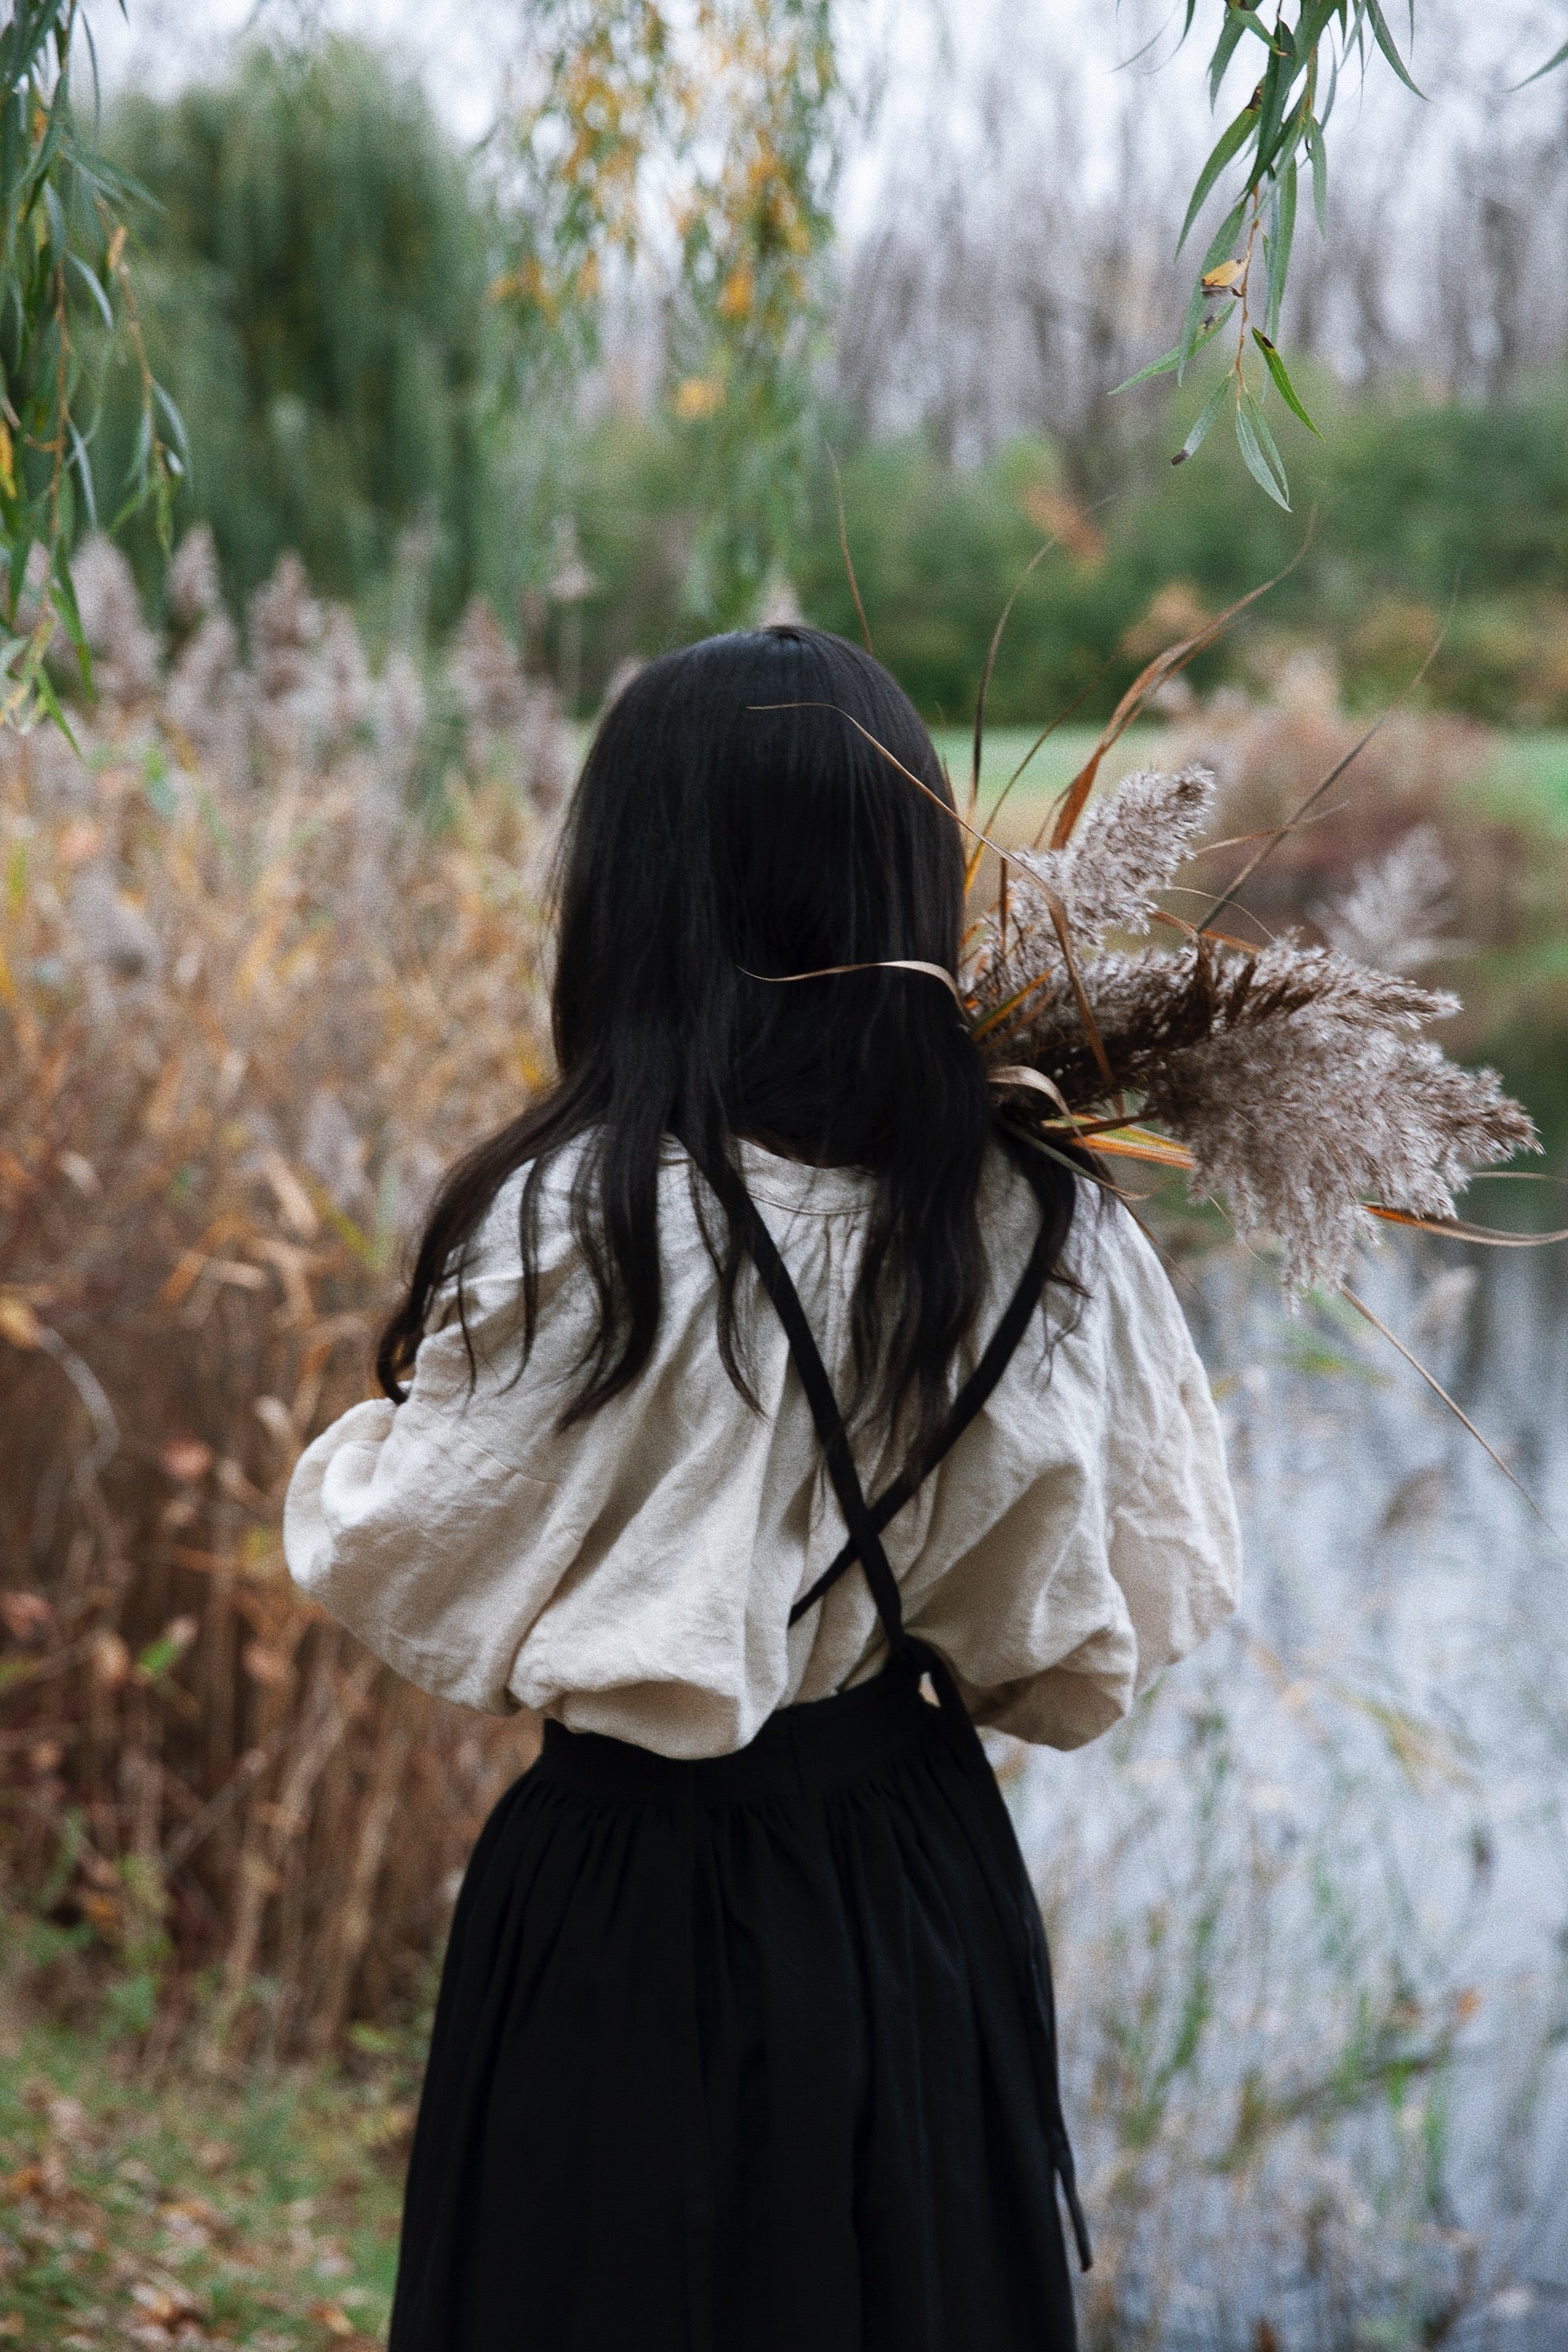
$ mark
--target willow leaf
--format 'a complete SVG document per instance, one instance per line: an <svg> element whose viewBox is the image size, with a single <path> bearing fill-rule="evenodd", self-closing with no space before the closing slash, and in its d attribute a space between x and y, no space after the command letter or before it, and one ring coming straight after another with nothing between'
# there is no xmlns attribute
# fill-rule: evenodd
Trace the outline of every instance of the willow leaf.
<svg viewBox="0 0 1568 2352"><path fill-rule="evenodd" d="M1294 235L1298 196L1298 175L1296 163L1292 157L1279 178L1276 192L1274 232L1268 241L1268 262L1266 306L1267 337L1270 345L1278 332L1279 314L1286 285Z"/></svg>
<svg viewBox="0 0 1568 2352"><path fill-rule="evenodd" d="M1198 176L1175 248L1180 251L1200 209L1225 168L1247 140L1257 123L1258 109L1250 102L1222 132Z"/></svg>
<svg viewBox="0 0 1568 2352"><path fill-rule="evenodd" d="M1172 465L1181 465L1195 454L1215 422L1226 397L1233 388L1234 378L1228 371L1209 395L1180 450L1173 457Z"/></svg>
<svg viewBox="0 0 1568 2352"><path fill-rule="evenodd" d="M1424 97L1409 73L1391 35L1379 0L1361 0L1366 18L1370 22L1376 43L1400 80L1417 97Z"/></svg>
<svg viewBox="0 0 1568 2352"><path fill-rule="evenodd" d="M1510 92L1521 89L1549 74L1568 60L1568 43L1564 43L1547 61L1519 83L1510 87Z"/></svg>
<svg viewBox="0 0 1568 2352"><path fill-rule="evenodd" d="M1286 161L1293 160L1300 146L1308 112L1310 93L1304 90L1301 98L1272 135L1266 147L1261 140L1255 156L1251 176L1252 185L1258 185L1266 173L1278 173Z"/></svg>
<svg viewBox="0 0 1568 2352"><path fill-rule="evenodd" d="M1250 186L1258 186L1279 145L1284 120L1288 83L1284 61L1278 50L1272 47L1259 89L1256 152L1248 175Z"/></svg>
<svg viewBox="0 0 1568 2352"><path fill-rule="evenodd" d="M1158 376L1176 370L1184 364L1184 357L1190 359L1206 344L1223 322L1223 314L1202 327L1190 350L1184 355L1183 346L1179 344L1112 389L1112 396Z"/></svg>
<svg viewBox="0 0 1568 2352"><path fill-rule="evenodd" d="M1297 47L1299 59L1304 64L1316 50L1331 20L1340 11L1340 0L1310 0L1310 5L1303 7L1300 21L1297 29Z"/></svg>
<svg viewBox="0 0 1568 2352"><path fill-rule="evenodd" d="M1327 236L1327 211L1328 180L1326 152L1320 125L1310 113L1304 129L1311 170L1314 209L1321 236Z"/></svg>
<svg viewBox="0 0 1568 2352"><path fill-rule="evenodd" d="M1281 467L1277 475L1264 449L1258 427L1266 434L1267 428L1250 394L1243 394L1238 402L1234 421L1238 448L1249 473L1268 496L1286 511L1289 511L1289 487Z"/></svg>
<svg viewBox="0 0 1568 2352"><path fill-rule="evenodd" d="M106 293L97 275L86 260L79 254L72 253L68 257L71 265L87 286L94 300L107 330L111 333L115 331L113 314Z"/></svg>
<svg viewBox="0 0 1568 2352"><path fill-rule="evenodd" d="M1244 392L1241 396L1247 407L1251 423L1266 459L1273 469L1282 488L1288 488L1286 470L1282 457L1261 404L1249 394Z"/></svg>
<svg viewBox="0 0 1568 2352"><path fill-rule="evenodd" d="M1253 328L1254 339L1263 355L1271 378L1287 405L1317 438L1323 437L1306 411L1291 382L1282 357L1270 339L1258 329Z"/></svg>
<svg viewBox="0 0 1568 2352"><path fill-rule="evenodd" d="M1228 9L1216 43L1209 71L1210 101L1212 106L1216 100L1226 70L1245 30L1250 26L1252 29L1261 31L1255 16L1238 6Z"/></svg>

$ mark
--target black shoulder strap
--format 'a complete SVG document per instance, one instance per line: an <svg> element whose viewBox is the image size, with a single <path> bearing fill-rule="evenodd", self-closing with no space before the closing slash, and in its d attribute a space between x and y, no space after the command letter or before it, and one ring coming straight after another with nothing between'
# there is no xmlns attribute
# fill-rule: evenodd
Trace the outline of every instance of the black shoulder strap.
<svg viewBox="0 0 1568 2352"><path fill-rule="evenodd" d="M861 1560L891 1647L898 1648L904 1640L899 1590L881 1542L881 1531L912 1496L921 1480L942 1459L977 1415L997 1384L1021 1339L1044 1288L1057 1236L1057 1223L1042 1201L1042 1224L1018 1284L974 1370L960 1390L937 1443L918 1465L905 1468L869 1506L856 1471L844 1423L810 1326L773 1237L737 1173L726 1170L721 1191L783 1323L809 1403L848 1534L837 1556L789 1612L792 1625L818 1602L857 1559Z"/></svg>
<svg viewBox="0 0 1568 2352"><path fill-rule="evenodd" d="M960 1391L938 1444L916 1473L900 1475L872 1507L867 1504L832 1387L797 1293L766 1224L735 1171L720 1171L722 1196L783 1323L848 1530L848 1541L830 1568L790 1614L792 1624L858 1557L863 1565L892 1654L929 1675L942 1709L961 1737L960 1753L982 1790L994 1845L989 1876L1004 1917L1022 1922L1023 1959L1031 1979L1026 2013L1032 2021L1054 2166L1062 2184L1083 2268L1090 2267L1089 2238L1075 2184L1072 2156L1061 2114L1048 1959L1039 1914L1027 1887L1007 1811L951 1670L939 1654L904 1630L899 1590L879 1532L974 1417L994 1387L1025 1329L1044 1286L1058 1226L1042 1198L1042 1227L1013 1298L970 1379Z"/></svg>
<svg viewBox="0 0 1568 2352"><path fill-rule="evenodd" d="M831 1479L850 1535L854 1556L861 1560L891 1651L898 1654L906 1644L899 1591L857 1472L842 1417L817 1347L793 1282L763 1219L738 1177L724 1188L727 1203L739 1224L760 1276L783 1322L795 1365L806 1394Z"/></svg>
<svg viewBox="0 0 1568 2352"><path fill-rule="evenodd" d="M973 1373L961 1388L937 1443L918 1467L906 1467L868 1507L871 1525L877 1538L911 1497L924 1476L942 1459L977 1415L997 1384L1022 1338L1043 1291L1057 1235L1057 1221L1047 1211L1023 1273L1007 1307ZM816 1604L861 1554L854 1525L846 1517L850 1536L837 1555L790 1612L792 1625Z"/></svg>

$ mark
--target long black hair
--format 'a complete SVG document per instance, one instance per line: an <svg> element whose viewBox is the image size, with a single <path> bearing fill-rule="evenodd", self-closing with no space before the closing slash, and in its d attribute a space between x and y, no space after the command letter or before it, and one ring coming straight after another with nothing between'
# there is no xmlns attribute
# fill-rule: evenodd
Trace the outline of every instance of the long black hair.
<svg viewBox="0 0 1568 2352"><path fill-rule="evenodd" d="M385 1329L376 1364L383 1389L399 1402L438 1288L461 1273L468 1246L502 1183L527 1164L520 1216L526 1351L535 1319L537 1184L548 1160L580 1139L572 1219L597 1297L596 1327L563 1419L579 1420L629 1386L648 1360L661 1313L657 1189L661 1146L674 1136L714 1186L699 1209L718 1274L718 1341L729 1374L749 1398L734 1311L742 1246L719 1196L739 1136L813 1162L866 1169L879 1180L850 1320L856 1390L849 1407L904 1433L917 1454L941 1424L952 1356L975 1322L985 1277L976 1194L995 1122L979 1058L951 992L931 976L886 969L773 985L781 976L900 957L957 971L963 919L963 852L948 782L928 732L900 688L875 660L841 638L801 625L714 636L654 661L635 677L602 718L568 813L558 870L559 940L552 1003L558 1085L449 1171L429 1217L405 1298ZM1076 1183L1068 1169L1033 1155L1029 1170L1062 1249L1071 1221ZM873 747L869 735L925 786L923 793Z"/></svg>

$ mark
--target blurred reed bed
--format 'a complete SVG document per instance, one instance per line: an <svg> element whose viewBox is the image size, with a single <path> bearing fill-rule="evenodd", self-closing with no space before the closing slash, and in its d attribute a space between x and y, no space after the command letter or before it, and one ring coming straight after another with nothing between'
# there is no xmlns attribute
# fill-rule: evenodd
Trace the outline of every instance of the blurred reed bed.
<svg viewBox="0 0 1568 2352"><path fill-rule="evenodd" d="M1565 1685L1557 1620L1561 1557L1435 1398L1389 1368L1375 1334L1326 1299L1289 1316L1261 1270L1221 1246L1189 1265L1241 1508L1247 1573L1241 1616L1091 1751L1004 1759L1055 1941L1070 2100L1097 2243L1082 2308L1091 2346L1428 2347L1517 2321L1545 2327L1567 2246L1563 2194L1568 1952L1563 1938ZM1497 1425L1522 1350L1540 1399L1540 1423L1512 1423L1548 1494L1568 1493L1560 1377L1562 1286L1541 1257L1458 1267L1421 1241L1382 1256L1370 1294Z"/></svg>
<svg viewBox="0 0 1568 2352"><path fill-rule="evenodd" d="M1059 1926L1061 1990L1099 2257L1083 2302L1089 2341L1323 2346L1373 2340L1435 2346L1508 2279L1507 2246L1480 2219L1457 2156L1450 2116L1468 2037L1482 2004L1460 1933L1447 1948L1411 1929L1418 1904L1402 1834L1450 1761L1454 1745L1406 1703L1350 1691L1245 1633L1133 1718L1089 1787L1063 1791L1046 1853L1045 1909Z"/></svg>
<svg viewBox="0 0 1568 2352"><path fill-rule="evenodd" d="M220 602L210 540L195 534L180 550L170 585L179 634L165 648L145 628L124 562L100 542L78 558L78 591L97 657L98 706L73 717L79 752L53 730L0 738L0 1392L6 1440L0 1489L0 1899L33 1990L68 2014L99 2003L155 2051L195 2025L205 2053L326 2050L351 2019L393 2012L418 1992L474 1835L494 1797L531 1756L531 1727L461 1717L399 1683L294 1592L279 1550L280 1501L301 1444L366 1389L373 1339L400 1252L445 1159L514 1111L546 1075L539 896L569 752L550 692L525 677L489 613L472 607L439 669L396 647L374 679L348 613L319 605L290 558L251 604L248 660Z"/></svg>

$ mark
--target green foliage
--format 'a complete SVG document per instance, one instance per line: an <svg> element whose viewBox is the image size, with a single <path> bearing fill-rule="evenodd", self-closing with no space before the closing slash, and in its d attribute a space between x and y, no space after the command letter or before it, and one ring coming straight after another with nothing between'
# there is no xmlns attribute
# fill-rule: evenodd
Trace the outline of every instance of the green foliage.
<svg viewBox="0 0 1568 2352"><path fill-rule="evenodd" d="M567 446L558 485L565 508L577 519L584 557L597 584L584 611L585 677L591 708L618 662L649 656L701 631L701 624L682 611L682 589L698 526L683 437L668 421L610 417Z"/></svg>
<svg viewBox="0 0 1568 2352"><path fill-rule="evenodd" d="M42 661L57 624L66 628L85 672L89 664L63 557L82 521L121 519L150 501L155 535L167 546L171 484L181 469L179 417L147 366L126 259L125 212L136 191L83 140L75 111L72 70L80 58L77 0L15 0L0 30L0 716L26 722L40 705L59 714ZM105 473L89 454L100 419L106 371L116 358L132 362L120 461Z"/></svg>
<svg viewBox="0 0 1568 2352"><path fill-rule="evenodd" d="M143 268L147 344L188 419L194 456L188 513L212 522L231 591L244 593L267 576L283 548L294 548L322 591L362 596L386 573L398 534L416 525L431 528L434 616L449 619L474 582L487 498L483 416L487 372L489 229L461 160L434 121L424 98L363 47L333 41L307 55L256 48L227 84L193 89L171 104L130 98L106 126L109 152L157 195ZM109 418L100 466L112 471L133 426L123 404ZM134 548L145 578L156 571L144 534Z"/></svg>
<svg viewBox="0 0 1568 2352"><path fill-rule="evenodd" d="M833 0L704 0L695 11L673 12L654 0L541 0L532 16L539 86L509 142L518 182L508 229L516 257L495 283L520 329L519 355L535 381L563 352L593 351L600 301L616 268L672 246L679 252L668 302L671 408L683 429L698 519L685 573L684 604L707 626L751 619L768 580L787 560L800 522L814 441L813 342L821 289L815 260L828 242L839 109Z"/></svg>
<svg viewBox="0 0 1568 2352"><path fill-rule="evenodd" d="M67 550L84 527L123 523L144 590L156 596L168 542L178 414L188 411L197 467L181 517L213 524L230 594L240 599L293 547L321 590L374 604L408 530L420 532L431 622L440 627L480 585L500 604L549 580L576 375L592 352L608 264L675 238L679 257L668 299L670 423L693 493L675 599L695 625L749 617L798 535L812 450L818 254L828 235L837 89L829 0L715 0L679 24L639 0L551 0L531 24L541 85L490 150L488 184L435 125L425 100L373 53L345 41L251 49L229 79L164 103L132 97L115 110L95 159L77 142L67 88L77 0L33 0L0 38L12 98L0 163L9 306L1 332L0 515L9 537L11 658L23 657L28 693L53 696L40 661L57 615L79 636L68 576L58 570L41 603L17 604L29 547ZM139 183L155 197L138 217L138 311L131 303L121 195Z"/></svg>
<svg viewBox="0 0 1568 2352"><path fill-rule="evenodd" d="M1384 398L1350 407L1336 437L1331 478L1340 501L1332 527L1372 585L1442 598L1458 583L1464 589L1568 589L1568 378L1558 373L1521 397L1500 403L1431 404Z"/></svg>
<svg viewBox="0 0 1568 2352"><path fill-rule="evenodd" d="M1174 473L1157 461L1117 499L1089 511L1076 505L1049 442L1022 440L977 468L952 467L913 436L847 452L842 475L850 548L877 648L933 722L964 726L997 615L1047 537L1060 539L1020 591L999 654L987 704L995 725L1042 723L1084 694L1079 718L1103 718L1139 664L1180 630L1182 612L1215 611L1289 565L1307 537L1306 521L1251 496L1238 454ZM1331 429L1301 465L1313 536L1298 567L1192 675L1200 690L1246 670L1259 639L1306 637L1337 654L1352 702L1375 706L1402 689L1447 624L1425 690L1427 700L1502 724L1568 724L1568 381L1554 373L1505 405L1440 404L1398 392L1352 401L1326 381L1310 385L1310 404ZM654 653L702 627L680 593L701 520L686 442L670 420L613 417L563 444L552 490L576 522L595 588L584 608L584 687L590 706L620 660ZM806 523L797 541L794 582L808 618L857 638L860 630L842 559L833 476L819 446Z"/></svg>
<svg viewBox="0 0 1568 2352"><path fill-rule="evenodd" d="M477 587L510 619L524 592L549 588L563 519L574 526L593 591L570 614L533 606L536 645L592 706L618 661L752 613L770 573L787 570L810 616L856 635L822 431L806 391L816 215L789 209L823 197L831 89L811 79L795 115L778 100L763 127L795 144L754 216L731 177L693 226L671 330L671 395L647 418L616 412L583 426L521 286L495 272L523 236L521 182L500 211L412 91L370 52L336 43L310 53L253 52L231 81L164 104L130 100L108 126L111 155L153 191L138 270L150 352L191 419L195 471L181 512L211 520L237 601L293 545L324 591L353 598L376 634L421 568L394 558L409 526L431 525L430 620L439 630ZM878 646L933 718L964 723L995 616L1047 536L1063 534L1022 593L998 660L990 708L997 723L1042 721L1083 694L1082 717L1101 716L1151 644L1150 603L1173 583L1212 611L1287 564L1316 510L1312 550L1288 582L1195 676L1201 688L1247 658L1249 637L1299 630L1331 642L1354 698L1373 701L1404 687L1460 592L1428 688L1434 698L1496 720L1568 720L1568 382L1552 375L1501 408L1436 404L1399 390L1352 400L1328 377L1290 376L1268 334L1252 334L1243 446L1177 470L1133 447L1116 499L1083 511L1049 443L1024 442L976 469L951 468L917 439L849 451L844 470L851 541ZM101 506L135 453L142 416L138 372L129 358L116 368L91 459ZM582 286L558 286L556 361L593 324L590 260L611 250L578 225ZM1181 392L1189 449L1236 394L1230 373ZM1258 468L1282 491L1286 460L1299 476L1296 516L1249 493ZM161 569L151 515L132 525L143 584L155 593Z"/></svg>
<svg viewBox="0 0 1568 2352"><path fill-rule="evenodd" d="M1308 636L1337 652L1352 701L1375 705L1404 688L1447 620L1447 633L1426 685L1429 700L1502 724L1568 722L1568 383L1554 376L1506 405L1434 404L1418 398L1337 399L1331 437L1300 467L1314 533L1300 565L1194 677L1200 688L1243 666L1259 637ZM1226 451L1215 465L1153 475L1095 515L1104 544L1056 549L1020 593L998 660L989 707L996 721L1045 721L1110 663L1082 712L1100 716L1161 633L1147 618L1152 599L1179 583L1213 611L1282 569L1302 546L1306 524L1248 495L1237 455ZM945 469L919 444L866 448L844 471L850 544L877 646L931 716L966 717L994 620L1046 533L1053 462L1048 446L1024 443L973 473ZM852 635L858 627L843 570L829 482L823 480L800 583L807 612Z"/></svg>
<svg viewBox="0 0 1568 2352"><path fill-rule="evenodd" d="M1296 0L1294 16L1284 0L1269 14L1259 0L1211 0L1205 20L1215 28L1208 78L1212 107L1235 61L1258 77L1245 103L1222 129L1196 178L1178 242L1178 252L1215 188L1240 188L1212 236L1195 277L1176 344L1118 389L1173 373L1179 383L1196 352L1234 328L1232 356L1174 463L1193 456L1224 410L1228 410L1238 451L1248 474L1279 507L1289 509L1289 479L1261 404L1269 389L1315 434L1277 341L1296 226L1301 173L1309 173L1319 233L1327 235L1328 158L1325 136L1342 71L1353 63L1363 74L1374 52L1415 96L1420 96L1379 0ZM1526 79L1533 80L1568 61L1566 45ZM1185 0L1181 41L1194 31L1199 0ZM1410 38L1415 30L1415 0L1406 0Z"/></svg>
<svg viewBox="0 0 1568 2352"><path fill-rule="evenodd" d="M872 446L854 455L844 472L849 543L876 648L930 718L955 724L968 719L996 616L1047 532L1030 511L1037 488L1054 486L1056 464L1047 446L1022 442L973 473L945 467L922 445L912 442ZM1094 685L1133 615L1138 591L1093 552L1078 559L1064 550L1050 555L1026 583L1012 614L992 679L987 707L998 723L1049 715L1088 688L1093 709L1108 699ZM859 629L839 547L832 485L823 480L798 584L810 616L853 637Z"/></svg>

